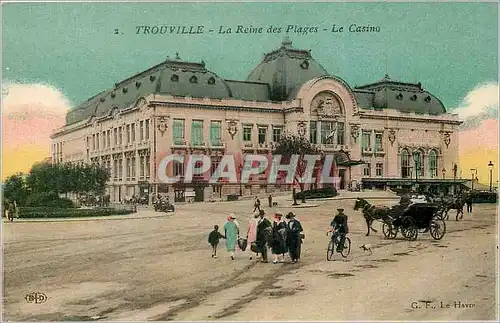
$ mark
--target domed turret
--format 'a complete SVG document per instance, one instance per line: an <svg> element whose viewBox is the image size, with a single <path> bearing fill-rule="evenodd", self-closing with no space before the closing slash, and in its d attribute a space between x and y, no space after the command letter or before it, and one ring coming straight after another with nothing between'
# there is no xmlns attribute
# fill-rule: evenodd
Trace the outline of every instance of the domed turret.
<svg viewBox="0 0 500 323"><path fill-rule="evenodd" d="M321 76L328 75L328 72L317 62L312 57L309 50L299 50L292 47L292 43L287 36L278 49L266 54L263 60L248 76L247 81L268 83L271 90L271 99L274 101L282 101L291 99L290 94L295 93L295 90L308 81Z"/></svg>

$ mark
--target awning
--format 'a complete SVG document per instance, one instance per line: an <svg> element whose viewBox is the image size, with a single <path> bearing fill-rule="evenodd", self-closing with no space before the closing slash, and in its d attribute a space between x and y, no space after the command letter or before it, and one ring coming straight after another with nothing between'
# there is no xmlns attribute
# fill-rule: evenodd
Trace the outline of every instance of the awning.
<svg viewBox="0 0 500 323"><path fill-rule="evenodd" d="M348 152L346 152L341 150L334 153L334 159L337 166L354 166L358 165L365 164L365 162L361 160L351 160Z"/></svg>

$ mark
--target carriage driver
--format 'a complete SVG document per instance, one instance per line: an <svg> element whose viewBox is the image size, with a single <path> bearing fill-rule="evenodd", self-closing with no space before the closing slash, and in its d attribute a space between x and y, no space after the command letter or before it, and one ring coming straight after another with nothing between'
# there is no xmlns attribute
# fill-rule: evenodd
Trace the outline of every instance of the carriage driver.
<svg viewBox="0 0 500 323"><path fill-rule="evenodd" d="M340 234L340 241L337 247L337 252L342 252L344 246L346 234L348 233L348 217L344 213L344 209L342 208L337 209L338 213L333 219L330 224L330 228L329 232L333 231L332 238L333 241L335 241Z"/></svg>

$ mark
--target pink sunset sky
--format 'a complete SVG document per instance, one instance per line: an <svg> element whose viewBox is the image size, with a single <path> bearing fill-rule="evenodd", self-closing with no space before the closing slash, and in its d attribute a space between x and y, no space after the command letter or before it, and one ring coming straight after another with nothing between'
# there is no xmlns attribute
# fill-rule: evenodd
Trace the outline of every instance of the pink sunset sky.
<svg viewBox="0 0 500 323"><path fill-rule="evenodd" d="M2 180L17 172L28 172L33 164L50 156L50 135L54 129L64 125L65 114L71 107L69 100L56 88L43 84L30 84L4 83L2 90ZM481 183L489 184L489 175L488 164L490 160L495 164L493 175L493 181L495 186L498 178L498 127L499 87L497 83L486 83L478 86L467 93L459 106L452 113L458 113L464 122L460 134L460 167L463 177L470 178L470 168L478 169L478 178Z"/></svg>

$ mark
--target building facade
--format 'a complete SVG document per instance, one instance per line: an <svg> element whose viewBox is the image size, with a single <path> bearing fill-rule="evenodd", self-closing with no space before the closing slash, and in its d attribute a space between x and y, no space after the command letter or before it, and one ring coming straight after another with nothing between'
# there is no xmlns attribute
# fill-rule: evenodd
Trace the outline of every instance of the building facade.
<svg viewBox="0 0 500 323"><path fill-rule="evenodd" d="M261 181L246 185L220 183L208 185L203 179L190 183L163 184L158 181L158 165L167 154L204 154L211 157L213 170L224 154L269 154L284 133L289 132L303 136L325 153L336 154L335 175L341 179L336 185L338 189L354 188L360 183L365 188L382 188L418 185L428 186L455 183L458 164L458 115L448 113L440 100L417 84L395 81L386 76L378 82L353 88L340 78L329 74L311 55L310 50L296 50L288 39L277 49L267 54L249 75L246 81L226 80L206 68L204 63L185 62L179 59L169 59L147 70L116 84L113 88L99 93L68 113L65 126L55 132L52 137L52 162L72 162L99 163L110 169L111 177L107 189L112 201L121 201L126 196L156 193L167 194L179 202L192 195L196 200L223 198L227 195L250 194L289 189L287 185L267 185L265 173ZM169 176L184 175L184 165L172 162L167 169Z"/></svg>

